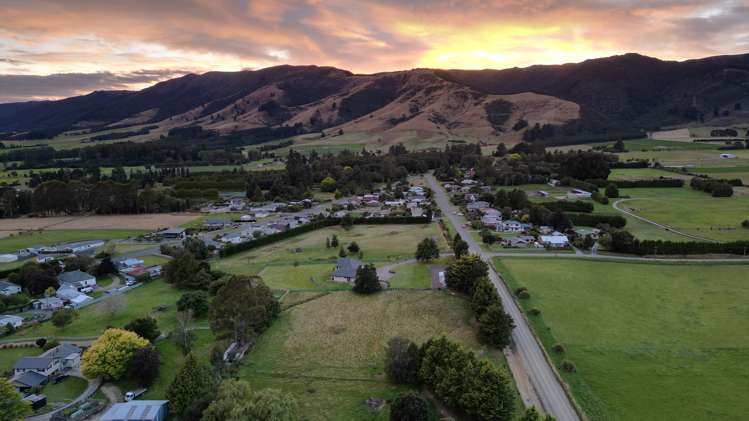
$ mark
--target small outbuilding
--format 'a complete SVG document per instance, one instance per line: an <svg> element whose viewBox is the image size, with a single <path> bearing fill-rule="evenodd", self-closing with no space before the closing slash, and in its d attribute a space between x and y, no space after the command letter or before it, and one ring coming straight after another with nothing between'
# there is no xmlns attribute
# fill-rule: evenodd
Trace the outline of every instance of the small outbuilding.
<svg viewBox="0 0 749 421"><path fill-rule="evenodd" d="M133 400L128 402L116 403L100 417L100 421L166 421L168 416L168 400Z"/></svg>

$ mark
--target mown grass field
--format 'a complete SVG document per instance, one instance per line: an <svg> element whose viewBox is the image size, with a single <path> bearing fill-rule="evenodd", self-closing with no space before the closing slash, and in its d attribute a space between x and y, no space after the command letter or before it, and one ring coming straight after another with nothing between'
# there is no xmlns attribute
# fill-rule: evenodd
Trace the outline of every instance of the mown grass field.
<svg viewBox="0 0 749 421"><path fill-rule="evenodd" d="M35 245L50 245L64 242L85 240L106 239L120 239L139 236L148 232L143 230L129 230L113 229L109 230L97 229L90 229L88 230L51 230L26 232L8 237L0 239L0 252L13 252L23 248Z"/></svg>
<svg viewBox="0 0 749 421"><path fill-rule="evenodd" d="M404 288L427 289L431 288L431 283L430 264L436 264L441 262L437 261L429 264L425 263L409 263L397 266L392 270L396 273L388 280L391 288Z"/></svg>
<svg viewBox="0 0 749 421"><path fill-rule="evenodd" d="M376 413L365 406L365 399L372 398L392 399L407 388L387 383L383 371L384 347L392 336L402 336L420 343L431 337L443 334L463 344L500 365L504 364L501 352L489 351L477 343L468 300L440 291L400 291L383 291L370 296L359 296L347 291L332 292L293 307L281 313L279 319L261 336L257 345L243 361L239 374L256 388L277 388L294 395L300 404L300 412L309 420L388 420L388 407ZM303 293L305 299L309 299L309 293Z"/></svg>
<svg viewBox="0 0 749 421"><path fill-rule="evenodd" d="M326 248L326 238L331 238L335 234L344 248L355 240L363 252L363 261L377 264L413 258L418 243L425 238L430 237L435 238L443 251L447 249L446 242L439 231L437 224L427 225L376 225L366 226L358 225L349 230L338 227L325 228L256 249L213 261L211 267L227 273L261 275L268 286L275 289L339 289L342 285L326 281L338 256L338 248Z"/></svg>
<svg viewBox="0 0 749 421"><path fill-rule="evenodd" d="M48 406L52 403L66 403L71 401L78 397L87 388L87 381L81 378L71 376L57 384L50 383L44 386L42 393L47 396Z"/></svg>
<svg viewBox="0 0 749 421"><path fill-rule="evenodd" d="M165 332L175 327L176 302L183 293L162 280L155 280L129 291L124 294L124 303L117 313L112 318L102 310L107 306L105 301L80 309L78 318L69 325L63 329L58 329L49 322L44 322L32 327L24 329L9 337L14 339L30 337L49 336L75 337L100 335L108 326L122 327L135 318L149 316L156 318L160 329ZM155 311L155 308L162 305L167 306L166 311Z"/></svg>
<svg viewBox="0 0 749 421"><path fill-rule="evenodd" d="M743 419L749 411L749 402L740 391L749 390L749 370L745 363L749 357L749 336L743 334L749 321L749 286L746 282L747 265L672 264L599 262L566 259L505 258L494 262L511 288L527 286L531 299L519 301L524 309L538 308L541 316L528 316L533 328L557 364L564 358L576 363L577 373L561 373L591 420L634 420L655 419L694 420ZM564 357L552 352L551 346L560 342L566 349Z"/></svg>

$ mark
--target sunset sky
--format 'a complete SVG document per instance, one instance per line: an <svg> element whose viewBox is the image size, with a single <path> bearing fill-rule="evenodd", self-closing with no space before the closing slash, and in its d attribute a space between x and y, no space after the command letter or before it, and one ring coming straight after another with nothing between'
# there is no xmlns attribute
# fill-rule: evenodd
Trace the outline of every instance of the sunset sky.
<svg viewBox="0 0 749 421"><path fill-rule="evenodd" d="M63 97L103 89L138 89L158 81L189 72L252 69L287 63L328 65L365 73L425 67L478 69L565 63L629 52L676 60L749 52L749 1L637 0L572 1L568 0L427 1L423 0L312 0L236 1L204 0L58 1L0 0L0 102Z"/></svg>

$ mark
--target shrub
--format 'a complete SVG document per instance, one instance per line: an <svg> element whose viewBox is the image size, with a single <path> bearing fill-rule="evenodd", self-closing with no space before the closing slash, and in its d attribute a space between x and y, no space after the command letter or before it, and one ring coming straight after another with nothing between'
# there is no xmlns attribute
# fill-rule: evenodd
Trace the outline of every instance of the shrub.
<svg viewBox="0 0 749 421"><path fill-rule="evenodd" d="M204 291L191 291L182 295L177 302L177 307L178 311L183 311L192 310L195 317L199 318L205 316L209 310L208 293Z"/></svg>
<svg viewBox="0 0 749 421"><path fill-rule="evenodd" d="M592 194L591 198L595 201L602 204L607 204L609 203L609 199L606 195L602 195L601 193L596 191Z"/></svg>
<svg viewBox="0 0 749 421"><path fill-rule="evenodd" d="M53 339L51 340L47 340L46 343L42 346L42 350L47 351L58 346L59 346L59 342L57 340Z"/></svg>
<svg viewBox="0 0 749 421"><path fill-rule="evenodd" d="M390 421L428 421L430 418L429 406L426 400L419 396L413 393L408 393L397 397L392 403L390 409Z"/></svg>
<svg viewBox="0 0 749 421"><path fill-rule="evenodd" d="M552 347L552 351L558 354L562 354L566 352L564 345L563 345L560 343L555 343Z"/></svg>
<svg viewBox="0 0 749 421"><path fill-rule="evenodd" d="M45 338L40 338L36 340L35 344L40 348L44 348L47 342L47 339Z"/></svg>
<svg viewBox="0 0 749 421"><path fill-rule="evenodd" d="M527 290L523 290L517 293L517 297L521 299L526 299L530 298L530 295L528 291Z"/></svg>
<svg viewBox="0 0 749 421"><path fill-rule="evenodd" d="M745 228L749 229L749 220L745 220L741 222L743 223L741 224L743 228Z"/></svg>
<svg viewBox="0 0 749 421"><path fill-rule="evenodd" d="M539 309L535 308L530 308L532 309L529 309L528 313L533 316L537 316L541 314L541 312Z"/></svg>
<svg viewBox="0 0 749 421"><path fill-rule="evenodd" d="M568 360L563 360L561 364L561 368L565 371L568 372L574 372L576 371L576 367L574 363L572 361Z"/></svg>

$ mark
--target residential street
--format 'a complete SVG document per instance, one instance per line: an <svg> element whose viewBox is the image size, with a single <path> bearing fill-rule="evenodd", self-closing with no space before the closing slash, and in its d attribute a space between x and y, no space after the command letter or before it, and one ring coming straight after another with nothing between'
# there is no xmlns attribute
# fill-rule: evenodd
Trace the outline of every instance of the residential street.
<svg viewBox="0 0 749 421"><path fill-rule="evenodd" d="M523 400L526 405L540 405L544 411L552 415L559 421L578 420L580 419L573 405L545 357L544 353L530 329L525 319L516 305L507 287L490 265L489 275L490 279L497 289L505 309L512 317L516 325L512 336L514 344L505 351L512 372L514 376ZM433 175L429 174L426 177L434 194L434 199L441 210L444 217L449 218L456 230L469 245L470 252L479 256L489 264L492 257L491 253L484 252L463 227L461 222L454 213L456 208L450 203L445 191Z"/></svg>

